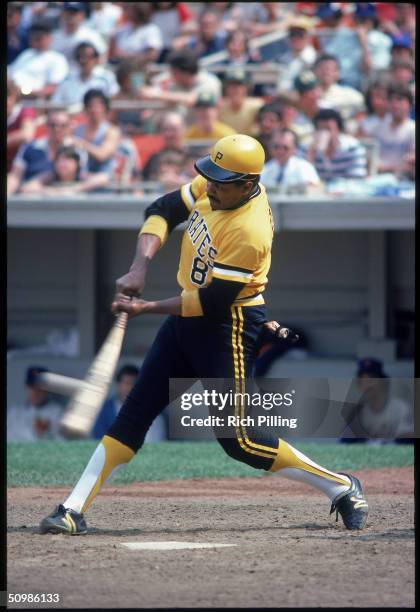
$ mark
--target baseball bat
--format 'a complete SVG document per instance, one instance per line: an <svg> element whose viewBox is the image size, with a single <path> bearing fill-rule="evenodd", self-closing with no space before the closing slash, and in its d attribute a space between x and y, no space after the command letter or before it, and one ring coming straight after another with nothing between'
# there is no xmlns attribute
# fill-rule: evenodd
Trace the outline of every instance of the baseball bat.
<svg viewBox="0 0 420 612"><path fill-rule="evenodd" d="M118 316L103 344L88 370L87 374L81 385L76 391L70 401L60 424L63 434L68 438L84 438L89 436L104 401L113 378L120 354L125 333L128 317L127 313L121 312Z"/></svg>
<svg viewBox="0 0 420 612"><path fill-rule="evenodd" d="M47 372L42 372L36 376L36 386L40 388L48 391L65 395L72 395L81 387L84 382L83 380Z"/></svg>

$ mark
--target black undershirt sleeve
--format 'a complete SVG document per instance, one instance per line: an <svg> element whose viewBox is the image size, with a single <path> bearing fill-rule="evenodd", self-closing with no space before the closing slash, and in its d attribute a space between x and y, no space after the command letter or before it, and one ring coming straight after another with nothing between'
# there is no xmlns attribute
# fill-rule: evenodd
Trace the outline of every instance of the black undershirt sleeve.
<svg viewBox="0 0 420 612"><path fill-rule="evenodd" d="M182 199L180 190L176 190L158 198L145 210L145 219L153 215L157 215L162 217L168 222L168 231L169 233L179 224L188 219L190 212Z"/></svg>
<svg viewBox="0 0 420 612"><path fill-rule="evenodd" d="M210 284L206 287L198 290L200 300L204 315L210 318L217 319L224 319L230 315L230 310L233 303L242 289L247 285L234 281L228 281L221 279L214 278Z"/></svg>

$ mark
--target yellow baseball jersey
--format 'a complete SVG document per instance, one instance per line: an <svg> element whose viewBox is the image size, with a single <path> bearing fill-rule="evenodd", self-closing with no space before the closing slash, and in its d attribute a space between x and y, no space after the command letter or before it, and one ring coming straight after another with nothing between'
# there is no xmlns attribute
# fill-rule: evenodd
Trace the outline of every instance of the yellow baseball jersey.
<svg viewBox="0 0 420 612"><path fill-rule="evenodd" d="M271 249L274 229L272 214L264 187L259 184L255 193L245 204L233 210L212 210L206 191L207 180L200 175L181 188L181 196L188 215L187 226L183 236L177 280L182 289L182 316L198 316L203 314L199 296L199 289L207 287L214 278L246 284L239 293L234 303L242 305L257 305L265 303L262 294L267 283L267 276L271 261ZM161 217L152 214L146 221L140 233L151 233L159 236L163 244L168 234L167 222Z"/></svg>

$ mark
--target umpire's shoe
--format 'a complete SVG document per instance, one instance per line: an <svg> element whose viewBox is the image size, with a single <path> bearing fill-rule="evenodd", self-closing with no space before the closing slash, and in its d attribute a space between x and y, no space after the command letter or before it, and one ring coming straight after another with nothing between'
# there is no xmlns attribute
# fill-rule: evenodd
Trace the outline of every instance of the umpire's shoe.
<svg viewBox="0 0 420 612"><path fill-rule="evenodd" d="M87 526L83 514L80 514L70 509L66 509L63 505L59 504L52 513L41 521L40 526L40 534L44 534L48 533L55 534L78 535L87 534Z"/></svg>
<svg viewBox="0 0 420 612"><path fill-rule="evenodd" d="M342 474L349 478L351 482L350 489L339 494L332 502L330 514L336 511L336 521L338 521L338 514L339 512L346 528L352 530L360 530L365 526L368 514L369 507L367 502L364 497L363 490L360 481L355 477L348 474Z"/></svg>

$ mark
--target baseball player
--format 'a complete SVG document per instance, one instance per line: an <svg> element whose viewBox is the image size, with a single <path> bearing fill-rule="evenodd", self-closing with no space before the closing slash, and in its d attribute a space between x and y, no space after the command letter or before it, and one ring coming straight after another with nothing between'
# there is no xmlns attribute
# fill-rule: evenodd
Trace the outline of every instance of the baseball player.
<svg viewBox="0 0 420 612"><path fill-rule="evenodd" d="M147 208L145 222L139 234L135 256L129 272L116 281L117 290L112 306L113 313L124 311L131 316L153 313L167 315L145 359L138 377L115 420L97 447L75 487L66 500L40 523L40 533L85 534L87 530L84 514L107 479L117 468L130 461L141 447L148 429L155 418L169 404L168 383L169 378L233 379L236 391L244 392L246 379L250 378L260 336L267 320L263 294L270 266L273 225L272 215L264 186L258 182L264 163L264 150L258 141L246 135L236 134L224 137L215 144L210 153L196 162L197 177L180 189L160 197ZM363 529L369 511L359 480L353 476L330 471L316 464L285 441L275 436L260 438L240 424L227 436L215 436L228 455L253 467L282 474L286 477L309 484L326 494L331 499L331 512L338 511L347 529ZM182 289L181 295L160 301L145 301L140 297L144 289L149 262L164 244L173 228L186 220L187 224L183 237L177 280ZM244 416L244 407L240 402L232 407L235 413Z"/></svg>

